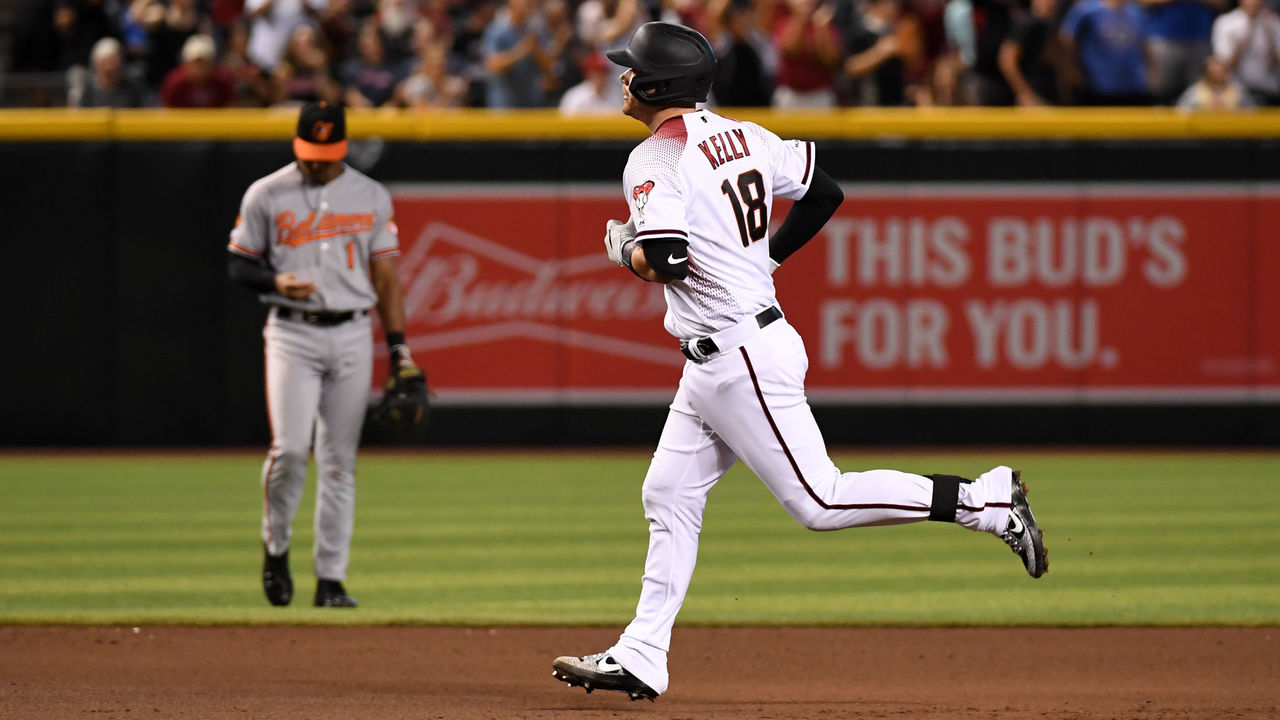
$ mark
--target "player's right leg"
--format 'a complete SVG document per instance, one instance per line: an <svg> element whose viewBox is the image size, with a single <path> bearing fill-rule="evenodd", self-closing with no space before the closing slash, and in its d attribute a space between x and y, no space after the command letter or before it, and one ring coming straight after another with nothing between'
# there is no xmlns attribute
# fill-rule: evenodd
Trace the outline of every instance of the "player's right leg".
<svg viewBox="0 0 1280 720"><path fill-rule="evenodd" d="M263 510L262 537L267 557L265 565L272 566L272 558L282 558L289 550L292 521L303 493L308 458L320 389L321 369L309 338L310 327L297 322L281 321L271 318L264 331L264 343L267 409L272 438L262 473ZM283 587L272 589L264 567L264 586L273 604L287 604L292 590L290 581L286 593ZM288 567L277 560L272 571L288 580Z"/></svg>
<svg viewBox="0 0 1280 720"><path fill-rule="evenodd" d="M691 397L695 407L768 487L788 512L805 526L815 530L908 523L931 519L947 519L970 529L1000 535L1008 529L1014 475L1008 467L998 467L967 483L953 476L928 476L885 469L842 473L829 458L821 432L805 399L803 382L807 361L802 340L790 325L777 321L743 346L703 365L721 378L714 395Z"/></svg>
<svg viewBox="0 0 1280 720"><path fill-rule="evenodd" d="M633 697L654 697L668 688L667 658L672 627L687 592L696 561L702 518L708 492L736 460L736 456L702 420L691 413L684 399L684 383L674 402L643 485L642 498L650 529L650 541L636 614L614 647L596 655L558 658L554 665L554 676L576 686L627 691Z"/></svg>

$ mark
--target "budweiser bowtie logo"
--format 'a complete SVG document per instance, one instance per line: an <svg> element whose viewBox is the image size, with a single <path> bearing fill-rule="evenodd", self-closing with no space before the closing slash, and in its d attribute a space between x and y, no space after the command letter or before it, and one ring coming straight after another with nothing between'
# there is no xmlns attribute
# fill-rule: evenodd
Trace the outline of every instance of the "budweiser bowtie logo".
<svg viewBox="0 0 1280 720"><path fill-rule="evenodd" d="M561 259L540 259L503 244L438 221L428 223L412 242L405 244L399 261L412 349L430 351L518 338L581 348L668 366L683 362L672 341L659 345L632 340L637 326L659 327L666 308L660 287L644 283L615 267L602 252ZM555 242L538 244L554 250Z"/></svg>

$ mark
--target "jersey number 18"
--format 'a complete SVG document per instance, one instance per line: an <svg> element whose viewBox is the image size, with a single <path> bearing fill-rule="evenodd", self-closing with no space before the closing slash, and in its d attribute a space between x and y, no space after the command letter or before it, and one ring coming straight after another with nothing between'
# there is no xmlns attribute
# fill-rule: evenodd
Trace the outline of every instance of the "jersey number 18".
<svg viewBox="0 0 1280 720"><path fill-rule="evenodd" d="M736 190L727 178L722 184L721 190L729 198L740 233L742 243L744 247L749 247L751 243L762 239L766 234L768 223L763 176L755 169L741 173L738 177Z"/></svg>

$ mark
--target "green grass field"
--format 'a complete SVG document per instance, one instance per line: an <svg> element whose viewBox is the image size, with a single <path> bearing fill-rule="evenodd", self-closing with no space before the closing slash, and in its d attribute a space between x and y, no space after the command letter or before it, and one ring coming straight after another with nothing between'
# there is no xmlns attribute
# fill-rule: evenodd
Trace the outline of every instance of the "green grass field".
<svg viewBox="0 0 1280 720"><path fill-rule="evenodd" d="M631 619L648 540L638 492L650 454L555 453L363 454L359 468L357 523L348 588L363 604L353 612L310 609L313 477L294 525L293 565L298 597L290 608L269 608L260 589L258 454L0 455L0 623L219 624L621 624ZM846 470L878 467L975 475L1000 462L1022 468L1050 550L1050 574L1034 581L998 539L935 523L814 534L795 523L741 464L711 492L698 566L681 624L1274 624L1280 622L1280 453L843 453L836 459Z"/></svg>

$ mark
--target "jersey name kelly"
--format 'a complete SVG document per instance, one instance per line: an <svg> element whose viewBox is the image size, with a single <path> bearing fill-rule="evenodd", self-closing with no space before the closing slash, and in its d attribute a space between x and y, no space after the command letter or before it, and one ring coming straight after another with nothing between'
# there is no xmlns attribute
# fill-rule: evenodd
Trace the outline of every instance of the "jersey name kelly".
<svg viewBox="0 0 1280 720"><path fill-rule="evenodd" d="M376 213L325 213L316 224L316 211L312 210L305 219L297 222L294 212L286 210L275 215L274 222L276 230L276 244L294 247L317 240L341 235L367 232L374 228L376 221Z"/></svg>
<svg viewBox="0 0 1280 720"><path fill-rule="evenodd" d="M669 307L663 324L674 337L685 339L704 336L720 331L777 302L769 267L768 230L774 196L795 200L804 195L811 178L812 143L786 141L756 124L736 121L707 110L697 110L669 118L632 151L623 174L623 187L637 231L637 239L645 243L664 240L687 245L688 277L665 285L663 291Z"/></svg>
<svg viewBox="0 0 1280 720"><path fill-rule="evenodd" d="M730 131L718 133L698 143L698 147L711 165L713 170L730 161L750 156L751 152L747 144L744 130L735 128Z"/></svg>

